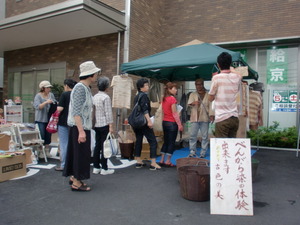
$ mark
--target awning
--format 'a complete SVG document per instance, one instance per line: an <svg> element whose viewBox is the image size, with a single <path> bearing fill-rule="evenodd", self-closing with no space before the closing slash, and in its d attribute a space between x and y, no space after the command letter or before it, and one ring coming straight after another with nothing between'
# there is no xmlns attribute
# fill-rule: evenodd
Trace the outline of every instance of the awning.
<svg viewBox="0 0 300 225"><path fill-rule="evenodd" d="M232 61L243 66L248 66L248 71L249 75L243 79L253 79L257 80L258 76L257 72L250 68L246 62L241 57L239 52L234 52L209 43L205 43L195 40L180 46L152 55L122 64L121 69L124 72L134 75L151 78L161 81L193 81L198 78L202 78L205 80L211 80L213 73L217 71L217 58L220 53L227 52L232 55Z"/></svg>
<svg viewBox="0 0 300 225"><path fill-rule="evenodd" d="M60 42L95 36L114 33L125 30L125 14L101 2L90 0L71 0L26 13L0 20L0 55L1 52L25 48Z"/></svg>

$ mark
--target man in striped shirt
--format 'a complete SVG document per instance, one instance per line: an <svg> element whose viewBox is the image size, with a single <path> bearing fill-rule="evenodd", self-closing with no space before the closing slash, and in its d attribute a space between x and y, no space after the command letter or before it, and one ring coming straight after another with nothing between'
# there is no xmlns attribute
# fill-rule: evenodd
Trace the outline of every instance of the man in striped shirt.
<svg viewBox="0 0 300 225"><path fill-rule="evenodd" d="M216 138L235 138L236 136L239 125L237 104L236 100L240 85L241 81L241 76L231 71L230 68L232 62L232 58L230 54L225 51L218 56L217 61L219 67L222 73L213 76L212 81L211 88L209 92L209 100L211 101L215 100L215 121L216 125L215 134Z"/></svg>

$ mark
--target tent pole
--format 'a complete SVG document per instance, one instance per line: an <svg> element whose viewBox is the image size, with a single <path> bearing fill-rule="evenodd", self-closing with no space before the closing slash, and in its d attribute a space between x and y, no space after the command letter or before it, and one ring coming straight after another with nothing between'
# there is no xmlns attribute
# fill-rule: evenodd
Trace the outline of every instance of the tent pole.
<svg viewBox="0 0 300 225"><path fill-rule="evenodd" d="M300 87L300 77L299 79L300 73L300 44L298 47L298 57L297 74L298 74L297 77L297 96L296 113L296 122L298 135L297 144L297 148L296 157L300 156L299 155L299 145L300 135L299 114L299 103Z"/></svg>

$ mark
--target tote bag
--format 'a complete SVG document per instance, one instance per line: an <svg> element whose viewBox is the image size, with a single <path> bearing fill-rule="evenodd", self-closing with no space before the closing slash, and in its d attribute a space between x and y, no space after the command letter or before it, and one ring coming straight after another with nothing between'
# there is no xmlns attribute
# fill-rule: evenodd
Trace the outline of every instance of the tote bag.
<svg viewBox="0 0 300 225"><path fill-rule="evenodd" d="M46 128L46 130L50 133L56 133L58 130L57 124L59 119L60 112L56 111L55 111L50 118L50 119Z"/></svg>
<svg viewBox="0 0 300 225"><path fill-rule="evenodd" d="M112 133L108 133L108 134L105 141L104 142L103 146L104 156L105 158L109 158L116 155L120 154L120 150L119 143L117 139Z"/></svg>
<svg viewBox="0 0 300 225"><path fill-rule="evenodd" d="M159 132L163 131L162 123L163 117L162 104L160 104L158 109L157 110L155 114L154 119L153 127L154 131L158 131Z"/></svg>

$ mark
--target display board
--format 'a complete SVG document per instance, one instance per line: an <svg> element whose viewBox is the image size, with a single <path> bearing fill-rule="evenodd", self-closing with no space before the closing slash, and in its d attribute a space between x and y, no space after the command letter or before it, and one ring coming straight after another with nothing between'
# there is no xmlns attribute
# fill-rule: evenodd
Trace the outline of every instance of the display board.
<svg viewBox="0 0 300 225"><path fill-rule="evenodd" d="M226 138L212 138L210 141L210 147L211 151L210 158L211 158L210 165L211 166L210 183L211 190L210 192L211 214L240 215L253 215L252 179L251 170L251 148L250 139Z"/></svg>

